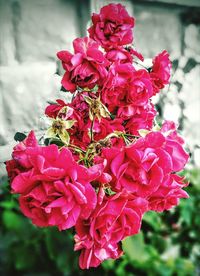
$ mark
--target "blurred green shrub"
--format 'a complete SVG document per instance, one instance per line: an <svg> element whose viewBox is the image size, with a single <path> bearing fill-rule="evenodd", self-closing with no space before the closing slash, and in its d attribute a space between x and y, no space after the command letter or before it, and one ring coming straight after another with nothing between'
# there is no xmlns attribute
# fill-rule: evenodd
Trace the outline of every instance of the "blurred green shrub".
<svg viewBox="0 0 200 276"><path fill-rule="evenodd" d="M5 179L1 181L0 192L0 275L5 276L13 275L18 276L40 276L97 275L138 276L157 276L187 276L200 275L200 171L193 168L184 172L185 177L190 180L190 184L186 189L190 196L189 200L182 200L179 206L168 212L160 213L149 212L144 215L141 233L123 241L124 256L117 261L109 260L104 262L100 268L83 271L78 268L78 257L79 253L73 251L73 235L72 231L59 232L56 228L46 229L36 228L31 222L20 213L16 196L10 194L8 181Z"/></svg>

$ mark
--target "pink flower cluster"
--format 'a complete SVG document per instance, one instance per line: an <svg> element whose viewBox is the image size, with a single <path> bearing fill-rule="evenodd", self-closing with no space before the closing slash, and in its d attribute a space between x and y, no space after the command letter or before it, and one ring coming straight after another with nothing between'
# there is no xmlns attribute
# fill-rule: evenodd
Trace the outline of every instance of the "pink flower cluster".
<svg viewBox="0 0 200 276"><path fill-rule="evenodd" d="M38 142L32 130L26 138L14 147L12 159L6 162L6 167L11 183L12 193L19 194L19 204L24 215L31 219L32 223L40 227L56 226L60 231L75 227L75 250L81 250L79 264L82 269L96 267L108 258L116 259L122 255L122 240L129 236L137 234L140 230L143 214L151 210L158 212L168 210L179 203L179 199L189 197L183 189L187 184L177 173L181 171L188 161L189 155L184 149L184 140L177 132L175 124L170 121L166 121L160 126L155 124L156 111L151 98L169 83L171 66L168 52L164 51L153 58L152 67L147 69L143 65L139 69L136 65L144 60L143 56L132 47L134 20L121 4L109 4L101 9L99 14L92 14L92 26L88 29L89 37L77 38L73 41L74 53L65 50L57 53L65 72L61 82L63 87L73 96L70 103L59 99L54 103L47 106L45 112L52 124L45 135L43 144Z"/></svg>

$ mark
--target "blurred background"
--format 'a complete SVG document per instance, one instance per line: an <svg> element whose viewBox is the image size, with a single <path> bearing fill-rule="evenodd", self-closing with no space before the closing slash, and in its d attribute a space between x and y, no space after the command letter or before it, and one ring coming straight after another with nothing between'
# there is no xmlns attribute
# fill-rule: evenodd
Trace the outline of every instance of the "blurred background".
<svg viewBox="0 0 200 276"><path fill-rule="evenodd" d="M0 275L46 276L79 275L153 275L169 276L178 275L200 275L200 126L200 0L123 0L119 1L89 0L0 0L0 184ZM62 49L72 50L72 40L78 36L85 36L87 27L90 23L90 13L99 11L100 7L112 2L123 3L131 14L136 18L136 25L134 31L134 44L138 51L142 52L147 62L157 54L165 49L169 52L173 63L173 70L170 85L154 100L161 119L173 120L179 124L179 128L186 140L186 145L191 154L191 160L184 173L191 184L187 189L190 196L190 200L182 200L179 206L171 211L159 214L149 212L145 215L141 233L124 241L123 247L126 254L120 259L116 261L106 261L100 268L87 271L79 271L77 264L78 254L73 252L73 240L71 232L59 232L55 229L37 229L19 212L16 198L9 194L9 187L3 162L9 158L14 144L13 137L16 131L27 133L31 129L40 132L44 127L42 116L47 102L66 97L64 93L60 92L60 78L56 73L59 69L59 63L56 57L56 52Z"/></svg>

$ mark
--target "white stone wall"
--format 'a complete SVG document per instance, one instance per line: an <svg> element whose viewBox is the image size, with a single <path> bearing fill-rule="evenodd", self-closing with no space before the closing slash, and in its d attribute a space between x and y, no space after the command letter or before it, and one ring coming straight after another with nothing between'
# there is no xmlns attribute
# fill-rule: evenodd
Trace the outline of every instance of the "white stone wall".
<svg viewBox="0 0 200 276"><path fill-rule="evenodd" d="M0 163L9 157L15 131L27 132L31 129L39 130L41 126L40 118L42 115L47 101L60 97L59 90L59 79L55 73L58 66L56 55L57 50L73 48L71 43L74 38L83 34L83 30L89 20L89 10L97 12L102 5L113 1L88 0L77 1L63 0L0 0ZM191 149L196 148L195 155L195 162L198 162L198 145L200 138L200 30L199 22L183 22L180 17L189 9L188 5L175 5L157 1L129 1L121 0L120 3L124 3L130 12L136 17L135 36L135 45L147 58L151 58L164 49L169 51L177 67L173 74L172 83L168 91L160 96L163 109L164 118L180 121ZM198 12L199 8L197 4L194 12Z"/></svg>
<svg viewBox="0 0 200 276"><path fill-rule="evenodd" d="M162 109L162 115L164 119L173 120L179 124L186 141L187 147L192 152L191 162L200 167L200 79L200 0L199 7L193 8L189 8L185 5L175 5L165 4L166 0L161 0L159 4L154 4L159 1L148 0L143 3L137 1L134 5L134 14L136 18L135 37L135 44L138 50L142 52L146 58L151 58L157 53L165 49L169 52L173 63L173 69L170 86L162 92L156 100ZM177 4L185 4L187 1L177 1ZM190 1L191 4L197 5L197 1Z"/></svg>
<svg viewBox="0 0 200 276"><path fill-rule="evenodd" d="M27 131L31 128L38 128L38 120L44 109L47 100L58 97L58 87L55 74L57 65L56 52L62 49L71 49L71 42L79 33L79 26L77 26L77 17L76 8L73 2L58 0L21 0L17 1L7 0L0 0L0 32L1 36L0 63L0 130L1 144L7 143L13 135L16 130L23 131Z"/></svg>

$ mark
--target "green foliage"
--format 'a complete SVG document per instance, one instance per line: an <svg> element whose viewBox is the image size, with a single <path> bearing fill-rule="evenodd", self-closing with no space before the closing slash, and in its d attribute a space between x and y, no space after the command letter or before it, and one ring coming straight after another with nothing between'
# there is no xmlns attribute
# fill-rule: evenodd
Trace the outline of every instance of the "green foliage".
<svg viewBox="0 0 200 276"><path fill-rule="evenodd" d="M83 271L78 268L78 257L79 253L73 251L73 231L66 231L60 232L55 228L44 229L36 227L26 218L20 212L17 201L17 197L9 193L9 183L4 179L0 185L0 242L0 275L50 276L92 275L143 276L187 276L198 275L200 268L200 172L196 169L184 171L184 174L191 183L186 189L190 196L187 200L182 199L179 206L168 212L160 213L150 212L146 213L143 219L142 230L139 234L128 238L123 241L123 248L126 254L116 261L110 260L105 261L100 268Z"/></svg>
<svg viewBox="0 0 200 276"><path fill-rule="evenodd" d="M24 133L18 132L14 135L14 140L17 141L21 142L22 141L26 138L26 135Z"/></svg>

